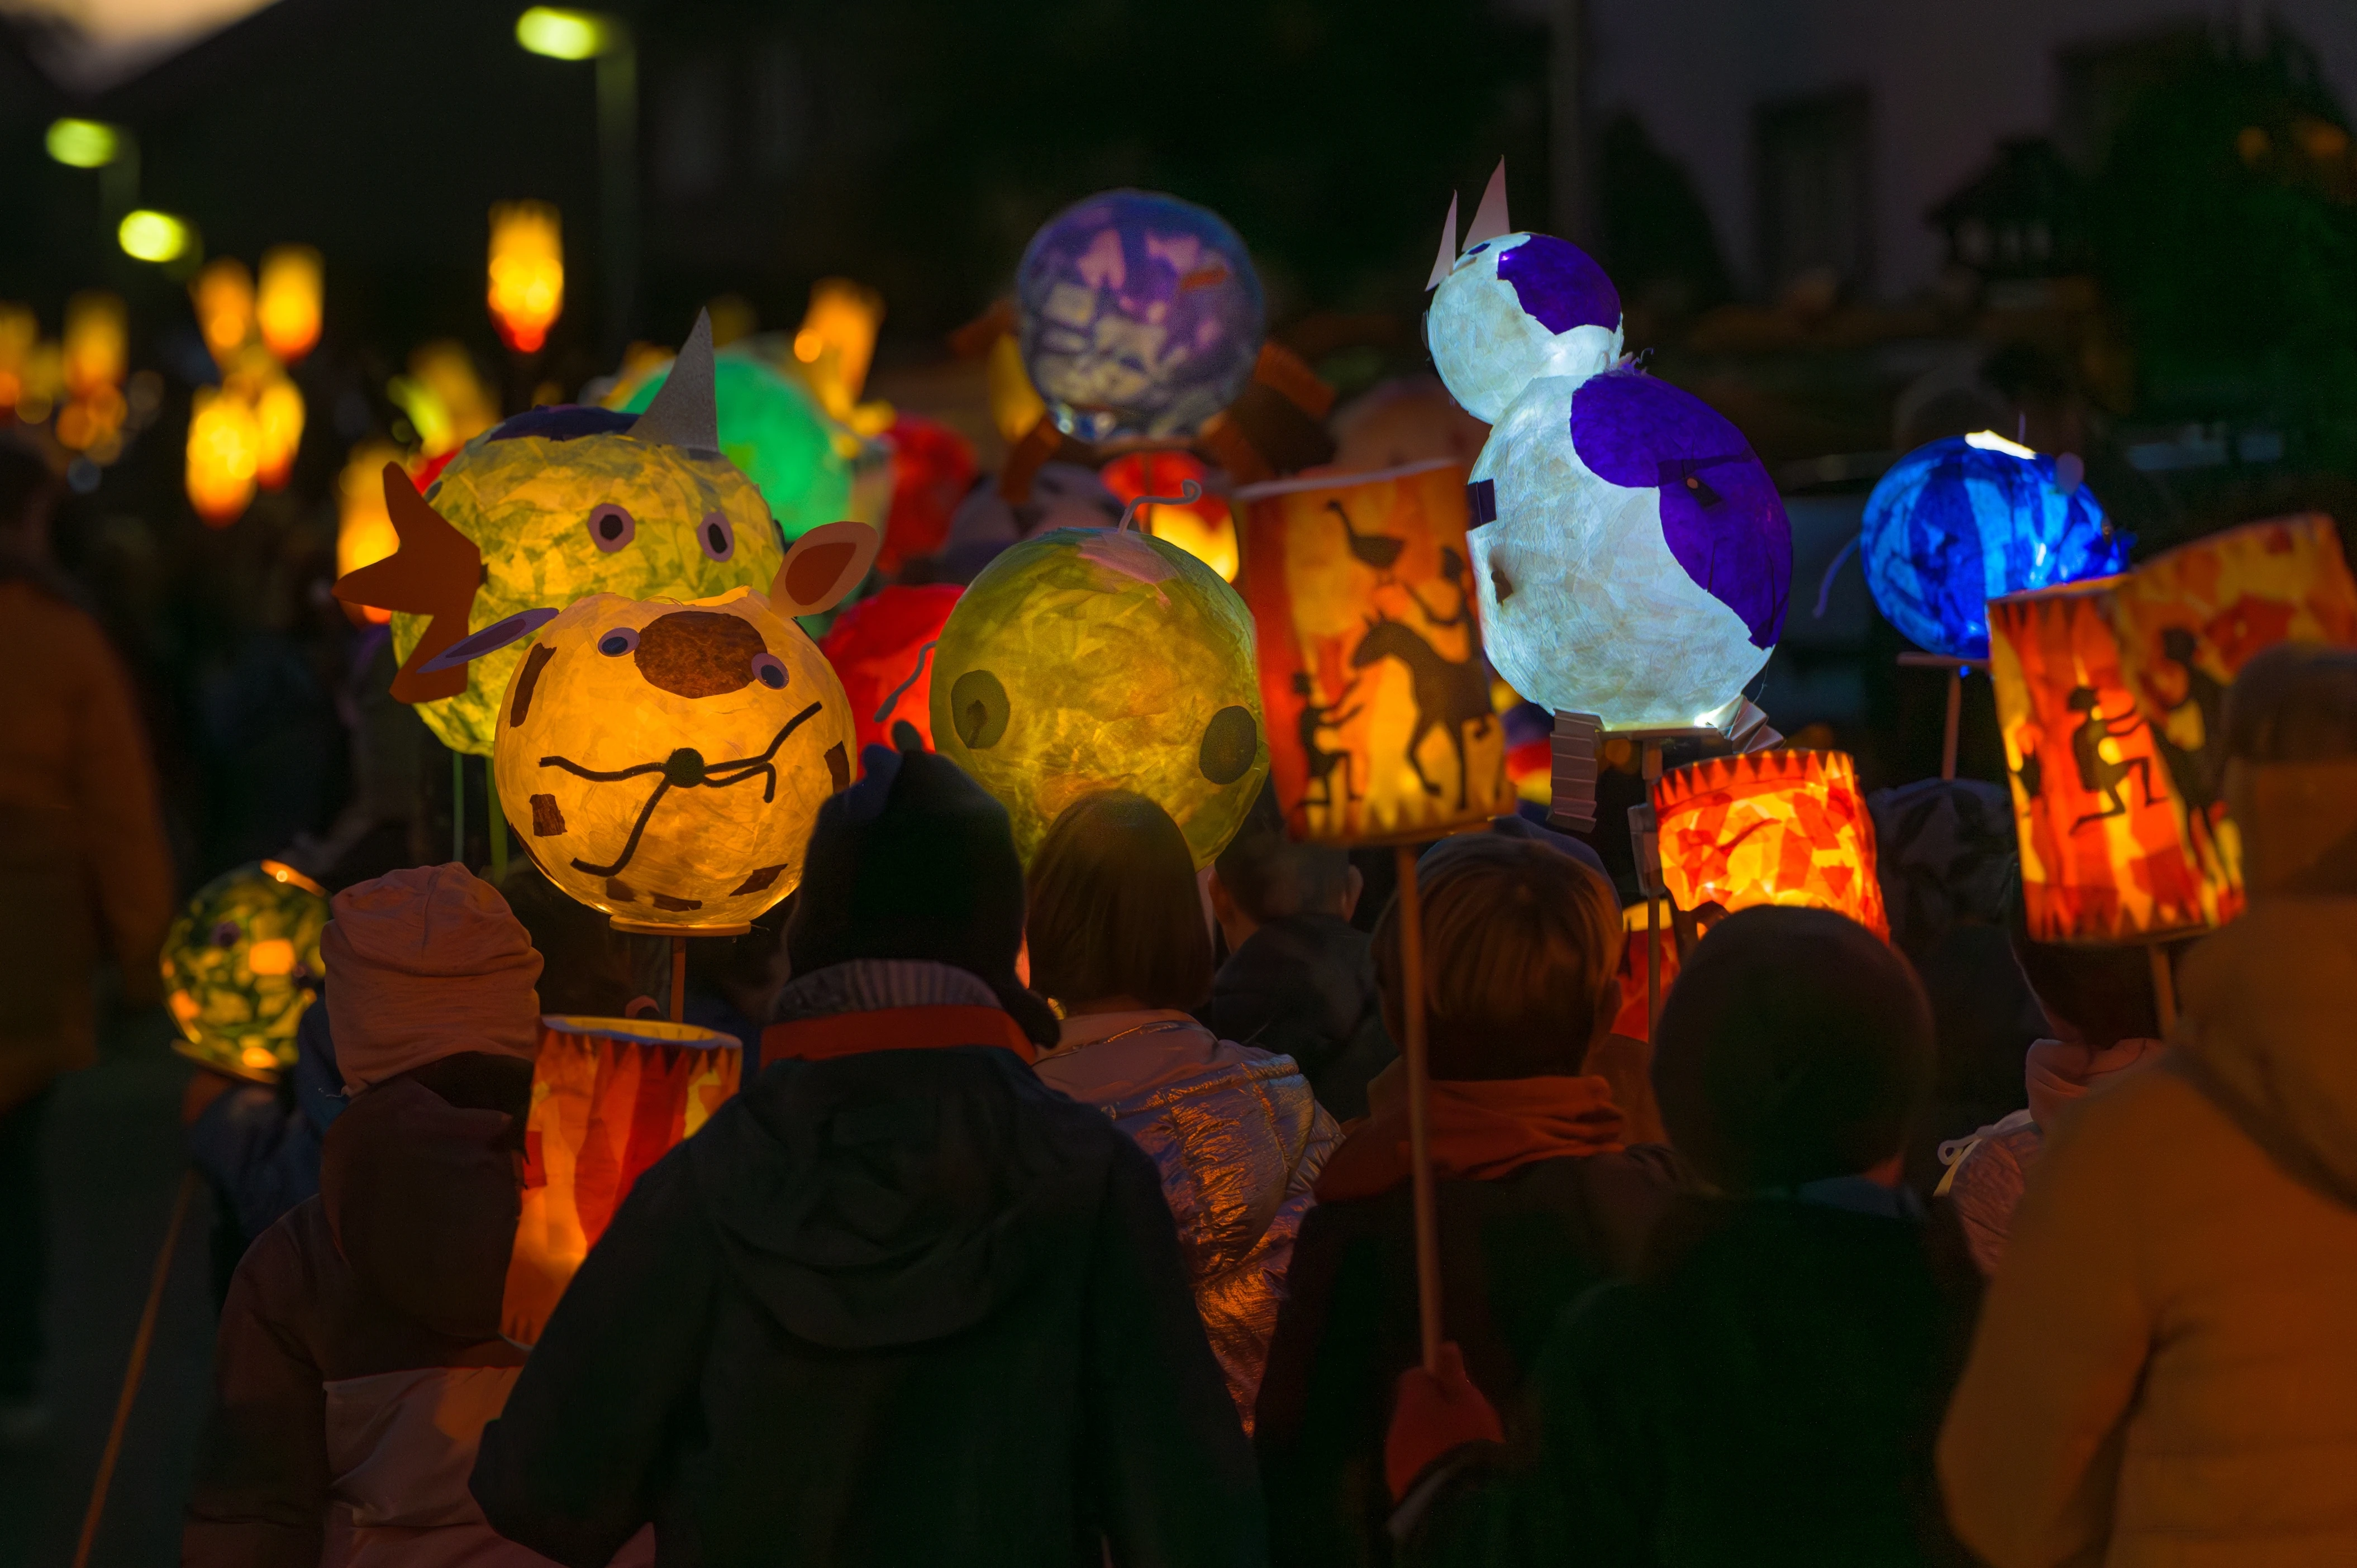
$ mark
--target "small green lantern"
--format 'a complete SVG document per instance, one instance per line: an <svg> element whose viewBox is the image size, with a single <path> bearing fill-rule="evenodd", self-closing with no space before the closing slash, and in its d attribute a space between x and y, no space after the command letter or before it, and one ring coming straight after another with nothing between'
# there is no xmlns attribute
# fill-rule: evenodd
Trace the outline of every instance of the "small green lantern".
<svg viewBox="0 0 2357 1568"><path fill-rule="evenodd" d="M858 440L826 417L813 397L795 381L756 358L724 349L713 359L719 451L756 484L787 543L818 525L853 516L853 458L858 451ZM668 363L624 392L618 405L622 412L637 413L649 407L672 371Z"/></svg>
<svg viewBox="0 0 2357 1568"><path fill-rule="evenodd" d="M326 890L296 870L276 861L265 860L227 872L201 888L169 929L160 958L167 1004L184 1036L175 1048L208 1069L255 1082L274 1083L295 1060L296 1027L324 974L319 943L330 913Z"/></svg>

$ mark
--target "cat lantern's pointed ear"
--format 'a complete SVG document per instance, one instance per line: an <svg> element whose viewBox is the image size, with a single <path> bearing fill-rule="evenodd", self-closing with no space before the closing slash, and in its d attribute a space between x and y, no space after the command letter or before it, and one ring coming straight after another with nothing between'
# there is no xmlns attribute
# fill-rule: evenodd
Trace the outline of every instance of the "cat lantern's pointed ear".
<svg viewBox="0 0 2357 1568"><path fill-rule="evenodd" d="M820 525L799 537L788 550L770 590L772 606L783 616L804 616L821 613L834 607L860 585L871 569L881 542L880 534L866 523L846 521Z"/></svg>

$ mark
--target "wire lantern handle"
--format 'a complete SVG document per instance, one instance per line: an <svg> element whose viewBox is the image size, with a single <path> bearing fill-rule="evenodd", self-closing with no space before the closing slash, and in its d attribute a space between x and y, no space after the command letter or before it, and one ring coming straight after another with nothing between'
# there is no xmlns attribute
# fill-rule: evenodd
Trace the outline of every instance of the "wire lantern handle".
<svg viewBox="0 0 2357 1568"><path fill-rule="evenodd" d="M1142 494L1130 501L1125 508L1116 525L1115 532L1126 530L1141 507L1157 505L1190 506L1201 499L1204 489L1199 481L1190 478L1180 480L1179 494L1173 496Z"/></svg>

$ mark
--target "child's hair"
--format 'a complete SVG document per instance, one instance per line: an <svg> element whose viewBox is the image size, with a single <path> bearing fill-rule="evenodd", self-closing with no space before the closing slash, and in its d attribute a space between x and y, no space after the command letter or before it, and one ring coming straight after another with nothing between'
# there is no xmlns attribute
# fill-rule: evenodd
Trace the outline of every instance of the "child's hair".
<svg viewBox="0 0 2357 1568"><path fill-rule="evenodd" d="M1059 816L1045 835L1028 875L1030 988L1070 1006L1125 995L1149 1008L1191 1009L1208 994L1211 977L1211 946L1190 852L1178 825L1158 804L1129 790L1108 790L1077 800Z"/></svg>
<svg viewBox="0 0 2357 1568"><path fill-rule="evenodd" d="M544 962L537 988L544 1015L619 1017L638 996L656 994L664 984L664 952L660 939L635 937L613 931L606 915L566 896L527 859L511 865L498 887Z"/></svg>
<svg viewBox="0 0 2357 1568"><path fill-rule="evenodd" d="M1618 901L1609 883L1589 866L1541 841L1480 832L1452 839L1427 854L1419 867L1424 992L1431 1073L1437 1079L1466 1080L1577 1075L1591 1041L1604 1031L1607 999L1613 994L1623 937ZM1394 1038L1405 1038L1399 905L1395 896L1377 921L1372 942L1386 1023Z"/></svg>
<svg viewBox="0 0 2357 1568"><path fill-rule="evenodd" d="M1765 906L1738 911L1714 925L1682 969L1663 1005L1656 1035L1652 1078L1663 1118L1674 1144L1708 1181L1730 1194L1783 1187L1868 1171L1900 1152L1930 1086L1934 1060L1929 1005L1907 961L1864 927L1831 910Z"/></svg>
<svg viewBox="0 0 2357 1568"><path fill-rule="evenodd" d="M1287 832L1272 786L1265 784L1237 834L1213 863L1220 880L1243 912L1257 924L1308 911L1334 911L1349 892L1351 865L1347 849L1297 843Z"/></svg>
<svg viewBox="0 0 2357 1568"><path fill-rule="evenodd" d="M2011 947L2027 980L2050 1023L2077 1029L2085 1046L2103 1050L2125 1039L2156 1038L2161 1034L2148 955L2140 948L2070 946L2035 941L2029 935L2024 906L2017 894L2011 916Z"/></svg>

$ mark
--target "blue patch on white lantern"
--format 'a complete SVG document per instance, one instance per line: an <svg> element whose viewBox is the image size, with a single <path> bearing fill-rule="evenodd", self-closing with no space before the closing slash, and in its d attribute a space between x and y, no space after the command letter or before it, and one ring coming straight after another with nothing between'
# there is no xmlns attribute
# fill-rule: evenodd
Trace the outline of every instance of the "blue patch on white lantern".
<svg viewBox="0 0 2357 1568"><path fill-rule="evenodd" d="M1633 370L1533 381L1496 425L1470 476L1493 486L1497 520L1469 532L1485 649L1497 671L1522 695L1556 711L1598 714L1609 728L1669 728L1717 722L1734 706L1781 634L1792 569L1790 524L1771 480L1737 428L1691 394Z"/></svg>
<svg viewBox="0 0 2357 1568"><path fill-rule="evenodd" d="M1582 378L1610 369L1622 352L1622 313L1616 289L1599 265L1577 247L1551 236L1516 232L1469 248L1435 293L1426 319L1426 339L1437 371L1458 403L1475 417L1495 424L1527 385L1540 377Z"/></svg>
<svg viewBox="0 0 2357 1568"><path fill-rule="evenodd" d="M1910 453L1884 475L1867 502L1860 542L1868 586L1878 607L1898 630L1928 651L1958 658L1986 658L1989 647L1986 604L1991 597L2112 574L2125 568L2126 540L2110 531L2099 503L2084 484L2058 485L2055 460L1986 434L1938 440Z"/></svg>
<svg viewBox="0 0 2357 1568"><path fill-rule="evenodd" d="M1026 370L1060 430L1090 443L1188 440L1243 392L1256 365L1265 328L1263 293L1241 237L1215 213L1164 194L1119 189L1086 199L1060 213L1033 235L1017 275L1018 344Z"/></svg>

